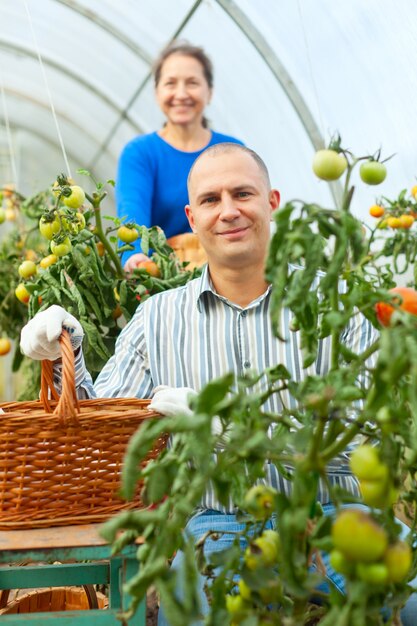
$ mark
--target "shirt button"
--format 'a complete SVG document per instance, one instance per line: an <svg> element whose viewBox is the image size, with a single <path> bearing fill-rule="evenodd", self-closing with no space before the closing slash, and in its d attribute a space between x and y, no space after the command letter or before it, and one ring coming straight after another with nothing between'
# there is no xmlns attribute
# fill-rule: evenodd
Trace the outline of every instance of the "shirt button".
<svg viewBox="0 0 417 626"><path fill-rule="evenodd" d="M246 369L250 368L251 364L250 361L245 360L243 364L245 368L248 368Z"/></svg>
<svg viewBox="0 0 417 626"><path fill-rule="evenodd" d="M241 314L242 317L246 317L247 313L247 311L242 311Z"/></svg>

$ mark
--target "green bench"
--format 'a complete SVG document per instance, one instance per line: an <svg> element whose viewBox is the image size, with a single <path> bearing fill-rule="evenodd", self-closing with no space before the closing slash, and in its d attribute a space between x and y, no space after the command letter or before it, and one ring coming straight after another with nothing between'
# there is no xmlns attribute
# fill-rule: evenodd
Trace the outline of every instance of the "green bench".
<svg viewBox="0 0 417 626"><path fill-rule="evenodd" d="M123 583L137 572L138 563L135 557L137 546L128 546L118 556L111 556L111 548L98 534L99 525L81 525L27 530L0 531L0 591L12 589L24 589L105 584L109 586L109 609L98 609L70 611L51 611L39 613L0 614L1 623L5 626L21 626L24 622L31 626L111 626L146 626L146 602L142 603L133 617L127 621L120 621L117 614L128 607L130 598L123 591Z"/></svg>

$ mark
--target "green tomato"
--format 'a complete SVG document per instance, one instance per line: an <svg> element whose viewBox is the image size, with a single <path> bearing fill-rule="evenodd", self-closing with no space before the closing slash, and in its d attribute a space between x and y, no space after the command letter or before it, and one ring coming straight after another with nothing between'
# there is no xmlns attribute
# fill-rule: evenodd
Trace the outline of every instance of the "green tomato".
<svg viewBox="0 0 417 626"><path fill-rule="evenodd" d="M336 180L341 177L347 167L347 159L342 154L330 149L317 150L313 160L313 170L317 177L323 180L330 181Z"/></svg>
<svg viewBox="0 0 417 626"><path fill-rule="evenodd" d="M238 623L243 620L247 616L248 610L248 606L242 596L238 595L226 595L226 608L231 617L234 622Z"/></svg>
<svg viewBox="0 0 417 626"><path fill-rule="evenodd" d="M127 226L122 225L117 231L117 235L119 239L125 243L132 243L138 239L139 235L138 231L134 228L135 227L130 228Z"/></svg>
<svg viewBox="0 0 417 626"><path fill-rule="evenodd" d="M0 224L4 223L4 222L6 219L6 214L4 209L0 207Z"/></svg>
<svg viewBox="0 0 417 626"><path fill-rule="evenodd" d="M36 265L33 261L27 260L20 264L18 268L18 272L21 277L25 279L29 278L37 273L37 269Z"/></svg>
<svg viewBox="0 0 417 626"><path fill-rule="evenodd" d="M280 542L278 533L273 530L266 530L262 535L250 543L245 552L244 559L248 569L255 570L262 567L269 567L277 563L280 551Z"/></svg>
<svg viewBox="0 0 417 626"><path fill-rule="evenodd" d="M53 221L48 220L44 217L41 217L39 223L39 228L40 232L43 236L49 240L52 240L55 234L59 232L61 228L61 223L58 217L56 216L51 220Z"/></svg>
<svg viewBox="0 0 417 626"><path fill-rule="evenodd" d="M385 180L387 173L386 168L384 164L377 161L371 159L361 164L360 169L360 176L363 182L369 185L376 185L380 184Z"/></svg>
<svg viewBox="0 0 417 626"><path fill-rule="evenodd" d="M389 581L396 583L402 582L406 579L412 564L412 552L409 544L402 541L398 541L390 546L389 545L384 555L384 562L387 568Z"/></svg>
<svg viewBox="0 0 417 626"><path fill-rule="evenodd" d="M388 477L388 467L380 462L379 453L375 447L368 444L364 444L357 447L351 454L349 463L352 471L360 480L374 481L375 480L385 482Z"/></svg>
<svg viewBox="0 0 417 626"><path fill-rule="evenodd" d="M260 484L254 486L246 493L243 504L244 509L257 520L264 520L269 518L274 509L275 500L277 493L274 489L268 486Z"/></svg>
<svg viewBox="0 0 417 626"><path fill-rule="evenodd" d="M379 560L383 556L388 544L388 539L386 531L374 521L371 516L364 512L356 509L346 509L339 514L333 524L331 532L334 548L339 551L349 560L361 562L373 562Z"/></svg>
<svg viewBox="0 0 417 626"><path fill-rule="evenodd" d="M386 583L388 579L388 569L384 563L358 563L356 567L356 573L359 579L367 583L380 585Z"/></svg>
<svg viewBox="0 0 417 626"><path fill-rule="evenodd" d="M82 188L76 185L73 185L68 188L71 190L71 194L68 196L63 195L62 200L65 205L71 208L77 209L81 207L85 200L85 194Z"/></svg>
<svg viewBox="0 0 417 626"><path fill-rule="evenodd" d="M69 253L72 247L71 241L67 236L62 242L58 242L52 241L50 245L51 251L55 256L60 257L65 255Z"/></svg>
<svg viewBox="0 0 417 626"><path fill-rule="evenodd" d="M351 561L347 560L343 553L335 549L330 552L329 557L330 564L336 572L338 572L344 575L351 575L354 569L354 565Z"/></svg>

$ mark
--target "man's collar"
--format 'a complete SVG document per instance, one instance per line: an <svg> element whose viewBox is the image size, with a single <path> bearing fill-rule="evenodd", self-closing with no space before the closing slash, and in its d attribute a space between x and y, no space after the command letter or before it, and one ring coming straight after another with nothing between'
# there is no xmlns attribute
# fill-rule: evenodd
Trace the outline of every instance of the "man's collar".
<svg viewBox="0 0 417 626"><path fill-rule="evenodd" d="M213 294L213 296L220 299L224 302L235 308L241 309L242 308L230 301L226 298L217 293L211 280L208 265L206 264L203 269L200 278L200 287L198 291L196 300L197 308L200 313L202 312L202 307L204 306L205 294ZM268 285L266 291L259 297L248 305L245 309L252 308L258 304L262 300L270 293L272 286Z"/></svg>

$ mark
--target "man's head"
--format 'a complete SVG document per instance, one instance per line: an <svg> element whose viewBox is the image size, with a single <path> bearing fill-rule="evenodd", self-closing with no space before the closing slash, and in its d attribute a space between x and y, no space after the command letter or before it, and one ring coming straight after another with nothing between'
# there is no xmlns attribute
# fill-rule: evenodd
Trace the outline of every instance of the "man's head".
<svg viewBox="0 0 417 626"><path fill-rule="evenodd" d="M203 152L194 163L188 178L189 203L186 207L186 213L193 231L197 233L202 245L206 251L209 263L218 267L240 269L263 266L269 243L271 214L279 205L279 192L271 188L267 169L261 158L253 151L238 144L225 143L212 146Z"/></svg>

